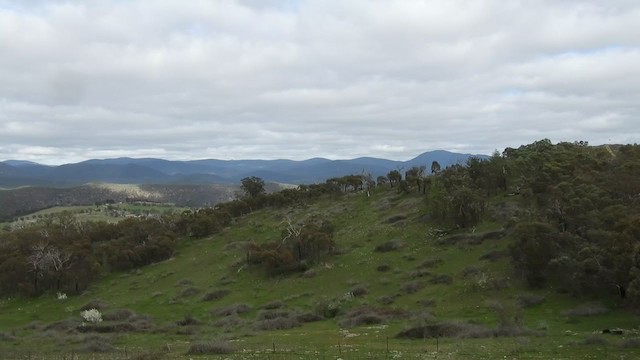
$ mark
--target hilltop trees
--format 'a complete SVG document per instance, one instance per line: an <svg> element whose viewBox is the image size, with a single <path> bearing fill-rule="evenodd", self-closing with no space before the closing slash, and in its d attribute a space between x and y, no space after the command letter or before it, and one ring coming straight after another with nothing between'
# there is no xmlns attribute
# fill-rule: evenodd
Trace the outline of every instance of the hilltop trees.
<svg viewBox="0 0 640 360"><path fill-rule="evenodd" d="M262 178L252 176L241 179L241 189L246 197L255 198L260 195L265 193L265 184Z"/></svg>

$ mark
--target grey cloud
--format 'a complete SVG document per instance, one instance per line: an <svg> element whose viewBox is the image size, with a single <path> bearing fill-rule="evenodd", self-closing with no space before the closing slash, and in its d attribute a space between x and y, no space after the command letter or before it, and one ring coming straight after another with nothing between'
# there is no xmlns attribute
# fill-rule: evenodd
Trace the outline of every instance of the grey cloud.
<svg viewBox="0 0 640 360"><path fill-rule="evenodd" d="M640 5L633 1L364 1L203 1L125 1L0 1L0 160L22 156L29 160L56 162L111 156L156 156L178 159L208 158L284 158L381 156L403 160L434 148L488 153L546 137L554 141L633 142L639 131L637 93L640 83Z"/></svg>

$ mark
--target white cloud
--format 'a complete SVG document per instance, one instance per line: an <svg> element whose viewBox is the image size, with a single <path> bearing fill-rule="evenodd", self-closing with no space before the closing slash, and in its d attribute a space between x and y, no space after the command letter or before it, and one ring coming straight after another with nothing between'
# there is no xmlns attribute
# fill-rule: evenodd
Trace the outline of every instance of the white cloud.
<svg viewBox="0 0 640 360"><path fill-rule="evenodd" d="M548 1L422 1L414 0L380 1L252 1L168 1L0 1L0 160L22 156L49 163L108 156L155 156L177 159L207 158L286 158L380 156L407 160L421 152L438 148L485 153L538 140L587 140L593 143L634 141L640 131L638 95L640 77L640 4L633 0Z"/></svg>

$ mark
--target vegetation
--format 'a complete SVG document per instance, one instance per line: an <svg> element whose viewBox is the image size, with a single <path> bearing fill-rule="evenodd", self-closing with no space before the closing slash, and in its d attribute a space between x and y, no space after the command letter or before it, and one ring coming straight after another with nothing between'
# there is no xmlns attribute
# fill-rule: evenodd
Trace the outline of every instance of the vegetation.
<svg viewBox="0 0 640 360"><path fill-rule="evenodd" d="M257 192L217 206L151 218L132 218L116 223L78 221L77 217L64 213L0 235L0 352L18 354L27 347L117 352L127 348L149 353L168 345L167 357L206 353L241 357L283 351L310 358L337 357L369 352L377 357L420 358L441 352L456 358L472 358L480 352L488 357L559 358L593 356L638 356L639 320L634 310L640 301L640 146L590 147L583 143L552 144L544 140L483 159L444 168L431 164L431 173L419 167L372 184L370 175L352 175L270 194ZM81 317L81 311L98 310L102 321L89 323Z"/></svg>

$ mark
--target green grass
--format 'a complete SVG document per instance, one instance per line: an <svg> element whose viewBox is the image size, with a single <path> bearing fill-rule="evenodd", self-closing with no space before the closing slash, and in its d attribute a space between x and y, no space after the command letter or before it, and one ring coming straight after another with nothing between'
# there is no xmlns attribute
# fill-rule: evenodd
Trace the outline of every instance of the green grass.
<svg viewBox="0 0 640 360"><path fill-rule="evenodd" d="M0 332L14 334L15 340L0 340L0 353L22 354L29 349L36 349L41 353L65 353L77 348L80 340L69 334L53 333L44 337L42 331L25 329L23 325L36 321L49 323L70 317L79 318L79 307L93 299L101 299L110 303L112 309L127 308L152 317L159 331L121 333L113 335L113 344L120 352L109 355L89 355L85 358L118 358L126 348L129 355L171 349L166 358L183 358L192 342L220 338L229 339L238 352L225 358L263 358L275 348L281 359L298 358L406 358L536 358L612 358L640 356L640 349L621 348L622 338L638 337L639 317L617 306L615 296L604 303L611 311L604 315L574 319L562 315L564 311L585 303L549 289L531 291L512 275L508 257L494 261L480 260L481 255L508 248L509 239L487 240L477 245L464 244L440 245L432 230L438 227L425 220L423 198L413 195L398 195L394 192L380 189L367 198L364 194L350 195L339 201L326 199L311 205L259 211L239 219L220 234L206 239L183 241L172 259L131 272L109 274L81 294L60 302L53 293L34 299L0 299ZM410 317L390 320L384 324L341 329L338 318L311 323L288 330L258 331L252 325L262 305L279 299L288 311L309 312L321 301L339 302L342 311L365 305L398 309L417 316L428 311L439 320L467 320L495 327L499 320L489 304L497 301L506 305L514 304L521 294L543 295L546 299L541 305L521 310L521 318L526 327L540 331L545 335L508 338L404 340L394 338L398 332L418 321ZM336 241L341 253L313 266L316 276L309 278L297 274L274 278L266 276L261 269L242 266L245 255L239 243L250 241L262 242L278 240L286 218L299 221L312 216L322 216L336 224ZM246 324L226 330L214 325L219 319L209 310L244 302L254 309L240 316ZM451 284L431 284L428 277L411 278L412 273L424 260L435 258L442 261L426 270L434 274L447 274L453 279ZM608 345L585 345L584 340L593 333L608 328L621 328L634 331L619 337L608 335ZM174 323L190 314L204 323L181 333ZM230 289L228 296L213 302L200 301L203 294L216 289ZM373 252L375 246L390 240L396 240L404 244L399 250L387 252ZM363 297L353 298L345 294L356 284L364 285L369 293ZM408 293L402 289L408 281L419 281L424 286L415 293ZM499 224L488 222L476 227L476 233L499 229ZM188 287L199 288L200 294L186 297L179 296ZM490 285L492 280L499 279L505 288L481 286L483 278ZM383 306L377 300L384 296L393 297L393 304ZM435 306L426 309L419 300L434 299ZM478 274L464 277L463 270L476 267ZM379 272L376 268L382 264L390 266L390 271ZM405 220L388 222L395 215L404 215ZM280 352L297 353L295 357Z"/></svg>

